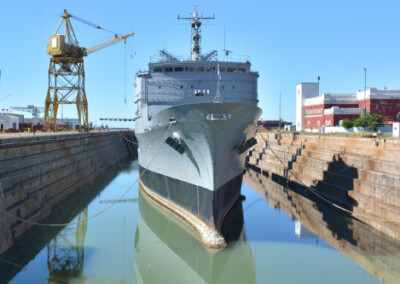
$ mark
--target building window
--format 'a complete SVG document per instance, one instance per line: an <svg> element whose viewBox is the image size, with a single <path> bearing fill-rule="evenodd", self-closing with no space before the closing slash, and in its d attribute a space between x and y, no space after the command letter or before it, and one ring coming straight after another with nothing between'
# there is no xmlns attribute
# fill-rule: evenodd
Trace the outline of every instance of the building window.
<svg viewBox="0 0 400 284"><path fill-rule="evenodd" d="M235 86L232 86L233 91L235 88Z"/></svg>
<svg viewBox="0 0 400 284"><path fill-rule="evenodd" d="M193 89L193 85L191 85L191 89Z"/></svg>
<svg viewBox="0 0 400 284"><path fill-rule="evenodd" d="M175 67L175 72L183 72L184 70L184 68L182 67Z"/></svg>
<svg viewBox="0 0 400 284"><path fill-rule="evenodd" d="M317 123L317 127L320 128L320 121L318 119Z"/></svg>
<svg viewBox="0 0 400 284"><path fill-rule="evenodd" d="M310 126L310 121L309 120L307 126L308 124L308 129L310 129L311 125Z"/></svg>
<svg viewBox="0 0 400 284"><path fill-rule="evenodd" d="M180 89L183 89L183 87L184 86L180 85Z"/></svg>
<svg viewBox="0 0 400 284"><path fill-rule="evenodd" d="M162 67L155 67L153 70L153 72L157 73L158 72L162 72Z"/></svg>
<svg viewBox="0 0 400 284"><path fill-rule="evenodd" d="M165 67L164 70L164 72L173 72L173 67Z"/></svg>
<svg viewBox="0 0 400 284"><path fill-rule="evenodd" d="M400 122L400 111L397 116L397 122Z"/></svg>
<svg viewBox="0 0 400 284"><path fill-rule="evenodd" d="M161 86L158 86L159 89L161 89Z"/></svg>

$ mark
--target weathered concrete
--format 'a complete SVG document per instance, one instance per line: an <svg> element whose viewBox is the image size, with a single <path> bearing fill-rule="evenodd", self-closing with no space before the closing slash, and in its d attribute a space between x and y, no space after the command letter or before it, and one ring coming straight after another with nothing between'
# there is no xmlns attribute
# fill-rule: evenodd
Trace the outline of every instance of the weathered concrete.
<svg viewBox="0 0 400 284"><path fill-rule="evenodd" d="M248 164L259 168L270 177L288 182L292 181L306 187L311 187L324 197L339 205L351 210L354 216L395 238L400 239L400 163L400 140L389 140L365 138L352 138L308 135L276 134L257 134L258 145L249 153Z"/></svg>
<svg viewBox="0 0 400 284"><path fill-rule="evenodd" d="M115 132L88 133L65 135L42 136L18 138L0 139L0 210L2 214L0 221L0 233L3 240L0 244L0 253L9 248L15 239L22 235L32 225L27 222L23 222L17 218L28 220L32 222L38 222L50 214L58 203L70 194L86 185L98 177L101 173L120 160L131 154L136 155L136 145L127 141L136 141L133 132Z"/></svg>

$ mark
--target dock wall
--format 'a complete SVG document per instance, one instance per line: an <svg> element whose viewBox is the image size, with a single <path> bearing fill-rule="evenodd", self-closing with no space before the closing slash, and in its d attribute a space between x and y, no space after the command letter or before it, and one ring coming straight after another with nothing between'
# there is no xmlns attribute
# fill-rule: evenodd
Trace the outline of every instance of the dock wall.
<svg viewBox="0 0 400 284"><path fill-rule="evenodd" d="M28 220L32 222L38 222L52 213L55 207L70 194L76 191L81 190L105 171L116 163L130 155L136 155L136 149L135 144L128 142L136 140L132 131L120 132L87 133L66 135L58 135L18 138L0 139L0 235L2 239L0 243L0 254L13 245L15 239L22 235L32 224L28 222L24 222L18 219Z"/></svg>
<svg viewBox="0 0 400 284"><path fill-rule="evenodd" d="M302 135L267 133L257 135L258 145L248 153L247 165L263 175L280 184L289 186L294 184L299 186L308 187L324 198L352 212L353 216L394 238L400 239L400 162L400 140L390 140L366 138L355 138L309 135Z"/></svg>

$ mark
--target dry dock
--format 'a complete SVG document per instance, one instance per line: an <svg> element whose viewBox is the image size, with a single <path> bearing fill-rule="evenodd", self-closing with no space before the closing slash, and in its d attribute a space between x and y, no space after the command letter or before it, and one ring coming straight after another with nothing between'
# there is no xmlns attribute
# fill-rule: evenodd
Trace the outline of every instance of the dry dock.
<svg viewBox="0 0 400 284"><path fill-rule="evenodd" d="M400 239L400 140L389 140L370 138L357 138L305 135L266 133L257 135L258 145L248 154L248 166L281 185L299 186L311 189L310 193L314 192L321 197L349 211L355 217L394 238Z"/></svg>
<svg viewBox="0 0 400 284"><path fill-rule="evenodd" d="M0 244L0 254L11 247L16 239L32 226L32 222L38 222L50 214L57 205L70 194L79 190L83 190L86 185L95 180L112 166L130 155L136 155L136 144L129 142L135 140L134 133L130 131L111 131L107 132L87 133L79 133L59 135L42 135L32 136L32 134L19 137L0 138L0 209L2 216L0 220L0 236L2 240Z"/></svg>

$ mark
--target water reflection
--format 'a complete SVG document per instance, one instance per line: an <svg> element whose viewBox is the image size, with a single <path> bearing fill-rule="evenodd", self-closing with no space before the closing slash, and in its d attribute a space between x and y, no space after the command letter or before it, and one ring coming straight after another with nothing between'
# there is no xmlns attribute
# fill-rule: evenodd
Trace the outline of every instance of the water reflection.
<svg viewBox="0 0 400 284"><path fill-rule="evenodd" d="M78 223L76 224L70 225L65 228L53 239L47 244L47 264L49 272L49 278L47 283L64 283L67 279L74 278L82 275L84 260L84 245L87 229L88 208L86 207L78 216ZM62 281L58 280L62 278Z"/></svg>
<svg viewBox="0 0 400 284"><path fill-rule="evenodd" d="M292 219L296 221L295 229L296 233L299 237L321 238L340 251L373 275L386 283L398 283L400 276L400 242L380 232L366 224L358 220L353 218L348 214L324 202L301 186L292 186L289 188L283 185L278 184L267 177L251 169L247 169L244 179L246 183L265 197L269 205L274 208L278 208L286 212Z"/></svg>
<svg viewBox="0 0 400 284"><path fill-rule="evenodd" d="M35 258L41 258L43 253L47 254L43 258L43 262L46 266L46 270L42 267L28 274L32 273L36 276L46 276L46 283L67 283L69 278L79 276L82 272L84 261L84 242L87 230L87 221L85 221L65 227L51 227L33 226L26 231L23 235L15 240L14 245L0 256L0 283L7 283L18 274L24 274L23 270L25 266ZM88 212L88 205L121 171L132 166L130 162L123 161L113 168L109 170L98 179L87 186L73 193L61 202L53 209L53 213L41 221L41 223L66 223L76 219L76 221L86 219Z"/></svg>
<svg viewBox="0 0 400 284"><path fill-rule="evenodd" d="M210 250L199 245L190 227L173 213L159 205L140 192L137 186L109 210L93 219L63 228L49 228L35 227L16 243L15 247L0 256L0 283L120 283L317 283L375 283L379 281L366 271L389 283L396 283L400 276L400 244L364 224L317 200L301 188L286 188L248 169L241 193L247 197L243 202L239 202L227 217L223 233L229 245L225 250ZM84 190L84 194L71 195L65 203L60 204L58 214L53 216L54 220L43 221L57 223L82 220L100 211L120 197L139 175L137 162L132 162L121 168L108 172L109 178L104 177L91 187ZM2 258L20 266L1 262Z"/></svg>
<svg viewBox="0 0 400 284"><path fill-rule="evenodd" d="M255 283L255 264L249 244L245 240L245 234L243 224L243 212L241 202L237 203L234 210L229 214L227 221L230 225L224 228L233 228L233 230L223 232L229 237L230 242L228 248L221 250L212 250L202 247L190 234L194 233L187 225L178 219L170 212L162 208L141 191L139 202L138 222L135 237L135 263L134 274L136 283Z"/></svg>

